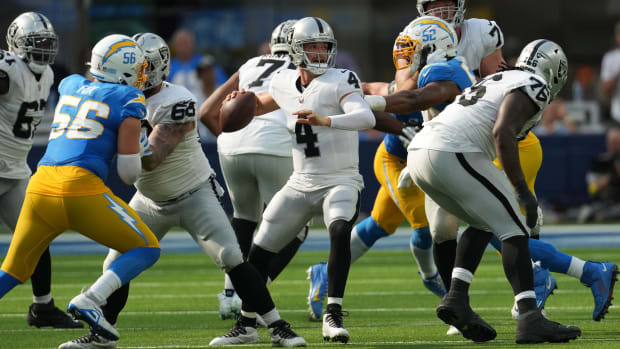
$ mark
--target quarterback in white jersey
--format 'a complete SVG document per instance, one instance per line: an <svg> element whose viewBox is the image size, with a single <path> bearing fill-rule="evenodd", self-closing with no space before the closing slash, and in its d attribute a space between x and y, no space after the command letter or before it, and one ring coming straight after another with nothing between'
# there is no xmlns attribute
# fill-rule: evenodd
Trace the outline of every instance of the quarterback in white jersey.
<svg viewBox="0 0 620 349"><path fill-rule="evenodd" d="M520 314L517 324L516 343L554 342L574 339L582 333L578 327L561 325L545 318L537 307L528 243L530 232L537 222L537 200L527 186L519 161L518 143L539 120L542 112L563 86L567 77L567 59L560 46L548 40L537 40L525 46L517 61L517 68L496 73L487 77L468 89L434 119L425 123L421 132L414 137L408 148L408 169L413 180L426 194L428 198L469 225L458 242L450 289L437 308L437 317L461 330L464 337L480 342L495 339L496 331L470 309L468 290L486 246L494 234L502 241L502 258L505 271L513 290ZM497 154L506 173L500 171L493 163ZM525 216L521 213L520 205L525 209Z"/></svg>
<svg viewBox="0 0 620 349"><path fill-rule="evenodd" d="M286 117L283 111L279 109L256 117L245 127L235 132L220 132L219 111L222 100L232 91L242 89L256 93L267 91L272 77L279 71L296 69L288 53L287 35L296 20L287 20L276 26L271 35L270 44L271 53L249 59L227 82L216 90L200 108L199 117L217 137L218 153L221 167L233 208L233 217L231 222L245 259L248 255L254 232L261 218L264 208L271 200L275 193L285 185L293 170L291 137L286 125ZM273 281L290 261L307 235L307 228L304 227L297 237L279 252L268 271L268 278ZM218 294L220 318L236 318L240 310L241 303L236 295L231 281L227 275L223 292Z"/></svg>
<svg viewBox="0 0 620 349"><path fill-rule="evenodd" d="M34 133L44 114L47 100L54 80L54 74L49 65L53 63L58 50L58 41L51 22L40 13L28 12L20 15L10 24L7 35L8 52L0 49L0 223L4 223L13 233L15 229L31 173L30 168L27 163L27 156L32 146ZM38 327L49 326L60 328L77 328L82 327L81 323L73 320L55 306L50 292L51 270L49 248L42 255L32 277L33 303L30 307L27 318L28 324Z"/></svg>
<svg viewBox="0 0 620 349"><path fill-rule="evenodd" d="M348 70L335 69L336 41L331 28L324 20L314 17L307 17L297 21L289 33L289 52L298 70L281 70L272 78L269 91L257 95L257 116L281 108L286 113L288 129L293 131L293 173L287 183L273 198L265 210L263 220L250 251L249 261L256 266L265 278L272 259L299 231L313 216L322 213L330 235L331 242L328 269L329 278L327 310L323 318L323 337L327 340L347 343L349 334L342 324L342 302L351 259L349 243L352 226L357 217L360 191L363 187L363 182L358 170L358 130L375 127L375 117L363 98L359 80L355 73ZM237 93L233 92L227 99L235 98ZM242 316L246 310L245 303L242 308Z"/></svg>
<svg viewBox="0 0 620 349"><path fill-rule="evenodd" d="M224 192L215 179L215 174L201 148L196 123L195 97L184 87L163 81L169 72L170 53L166 42L154 33L139 33L133 37L144 50L150 69L144 92L147 99L147 112L145 128L151 128L149 139L152 154L144 157L142 163L143 171L135 184L138 190L129 204L151 229L158 240L162 239L171 228L178 226L186 230L219 268L228 273L242 299L256 307L269 327L273 342L285 346L305 343L304 339L296 335L285 321L280 318L265 284L255 269L248 263L244 261L233 231L219 199ZM129 287L129 282L108 298L103 311L109 323L114 324L128 297ZM115 347L114 343L91 332L87 335L63 344L60 348L73 348L78 344L89 343L93 348L102 346ZM249 344L258 342L258 335L255 326L244 330ZM110 250L104 264L104 270L121 255L117 250ZM233 344L218 342L219 336L211 344Z"/></svg>

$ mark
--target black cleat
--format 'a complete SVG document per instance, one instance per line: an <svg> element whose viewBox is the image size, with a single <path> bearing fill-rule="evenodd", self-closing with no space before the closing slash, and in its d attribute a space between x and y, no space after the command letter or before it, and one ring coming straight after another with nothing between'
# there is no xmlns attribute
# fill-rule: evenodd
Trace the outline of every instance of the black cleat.
<svg viewBox="0 0 620 349"><path fill-rule="evenodd" d="M497 334L494 328L487 323L476 313L472 310L469 304L469 298L466 296L462 298L455 297L448 294L442 300L436 310L437 316L447 324L456 327L462 333L463 337L473 340L475 342L484 342L492 340L496 338Z"/></svg>
<svg viewBox="0 0 620 349"><path fill-rule="evenodd" d="M544 317L540 310L532 310L521 314L517 322L517 327L515 339L517 344L530 344L546 342L550 342L554 343L561 342L567 342L575 339L581 335L581 330L575 326L567 326L550 320Z"/></svg>
<svg viewBox="0 0 620 349"><path fill-rule="evenodd" d="M33 303L29 308L27 319L27 323L31 326L35 326L38 328L42 327L65 328L83 328L83 324L79 321L74 320L64 312L59 309L55 306L53 300L45 304Z"/></svg>

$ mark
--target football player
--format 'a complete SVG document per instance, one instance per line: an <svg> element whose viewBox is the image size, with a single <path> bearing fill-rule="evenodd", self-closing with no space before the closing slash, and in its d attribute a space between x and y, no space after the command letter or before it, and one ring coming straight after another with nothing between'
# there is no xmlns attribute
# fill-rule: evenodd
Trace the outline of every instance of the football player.
<svg viewBox="0 0 620 349"><path fill-rule="evenodd" d="M373 128L376 124L375 117L362 96L360 81L354 72L344 69L335 69L336 41L331 27L322 19L315 17L306 17L296 22L289 34L289 50L297 70L283 69L273 76L268 91L257 95L257 116L281 108L285 113L289 130L294 131L293 142L293 173L286 184L272 199L265 210L262 223L253 241L248 260L257 267L265 279L274 256L289 242L294 238L313 216L322 213L330 236L330 251L327 272L330 278L327 310L323 317L323 339L346 343L349 339L349 333L342 325L342 304L351 258L349 242L351 229L358 213L360 192L363 187L363 181L358 169L358 130ZM249 310L244 302L242 309L241 322ZM236 90L227 99L236 97Z"/></svg>
<svg viewBox="0 0 620 349"><path fill-rule="evenodd" d="M518 139L524 138L531 128L539 122L545 107L558 93L567 80L567 59L560 46L548 40L535 40L522 49L515 68L493 74L469 88L436 117L425 123L424 128L413 139L408 147L408 171L416 184L427 194L427 203L432 201L468 224L458 244L450 289L437 308L437 316L445 322L458 328L465 337L477 342L482 342L494 339L497 332L470 308L468 290L475 271L492 236L496 235L502 242L502 259L506 275L512 287L520 312L515 339L517 343L528 343L568 341L581 335L579 327L562 325L547 319L537 307L528 243L530 233L537 223L537 201L527 184L519 160ZM499 170L492 162L498 156L505 171ZM524 208L526 215L521 214L520 206ZM437 217L429 216L431 222Z"/></svg>
<svg viewBox="0 0 620 349"><path fill-rule="evenodd" d="M24 202L9 250L0 270L0 298L17 285L24 282L31 276L40 257L51 241L66 230L74 230L104 245L124 253L105 270L93 285L71 300L67 310L77 319L86 321L94 332L106 338L116 340L119 336L118 331L104 318L100 307L113 292L153 264L159 258L160 250L157 239L136 213L104 184L112 159L116 156L119 177L128 184L135 182L142 169L140 159L149 152L146 136L141 137L140 124L146 113L145 97L140 89L146 79L146 63L143 52L135 41L124 35L109 35L99 41L93 48L90 63L90 73L96 80L91 81L80 75L72 75L62 80L59 86L59 100L56 107L47 149L28 185Z"/></svg>
<svg viewBox="0 0 620 349"><path fill-rule="evenodd" d="M556 287L556 279L549 274L549 270L569 275L578 279L585 285L590 288L594 298L593 320L598 321L603 318L611 303L618 268L615 264L590 261L586 262L576 257L568 255L558 250L552 245L546 242L535 239L530 239L529 246L533 260L541 262L534 266L534 279L538 307L542 309L545 305L547 298ZM456 241L458 226L458 219L430 201L426 206L427 216L435 223L431 227L432 236L437 249L442 249L445 242L456 246ZM541 150L538 141L530 132L524 141L519 142L520 162L530 191L534 192L534 184L541 160ZM419 91L415 90L392 95L387 98L388 108L382 106L378 109L405 113L419 110L418 105L424 103L424 99L418 96ZM449 281L455 257L447 257L437 254L437 264L446 281L446 290L450 287ZM403 61L403 67L415 72L415 68L423 50L419 48L418 53L410 56L394 57L395 61ZM417 82L418 88L425 86L436 66L429 66L420 76ZM407 44L409 39L401 39L404 48L395 53L405 53L414 51L414 44ZM442 110L444 105L428 109L426 117L431 118ZM495 236L491 241L494 247L501 252L501 243ZM516 302L511 312L514 319L518 318L518 310ZM458 94L456 89L444 100L451 100ZM367 96L367 100L376 99L381 101L383 97ZM432 93L440 97L443 91L438 89ZM454 329L450 329L447 334L459 334ZM424 36L417 36L418 42L424 42ZM497 159L493 162L501 169L501 165ZM526 142L531 136L536 142Z"/></svg>
<svg viewBox="0 0 620 349"><path fill-rule="evenodd" d="M53 72L49 65L53 63L58 50L58 39L51 23L44 15L34 12L20 14L9 26L7 37L9 52L0 50L0 155L0 220L14 232L31 172L26 160L33 143L34 132L44 113L46 104L53 81ZM27 321L29 325L38 327L51 326L57 328L83 328L82 323L74 320L55 306L51 293L51 262L49 249L44 250L31 278L33 294L33 303L28 310Z"/></svg>
<svg viewBox="0 0 620 349"><path fill-rule="evenodd" d="M170 69L170 51L165 41L154 33L139 33L133 37L144 50L149 66L149 76L144 89L147 106L146 120L152 129L149 138L151 155L142 158L143 170L135 184L138 190L129 204L152 230L157 240L161 240L172 227L179 226L188 231L199 245L211 258L218 267L227 272L242 299L257 310L269 327L272 343L285 347L305 345L305 340L294 333L287 322L281 319L265 285L255 268L244 261L232 228L219 200L224 191L215 180L215 174L201 148L196 127L196 99L186 88L165 81ZM126 284L108 299L103 311L107 321L114 325L128 298L129 284ZM93 332L63 344L59 348L116 348L116 343ZM216 337L210 345L226 345L258 342L258 334L255 326L234 327L232 331L238 334L234 341L227 337ZM111 249L103 265L105 270L123 256L117 251Z"/></svg>
<svg viewBox="0 0 620 349"><path fill-rule="evenodd" d="M392 185L397 182L400 169L404 168L406 163L406 151L398 137L393 135L386 135L375 156L375 173L379 170L378 179L381 185L370 216L358 224L353 230L351 240L352 256L356 259L368 251L378 239L393 234L405 217L413 230L410 247L418 266L424 285L435 294L442 296L446 291L441 278L449 280L449 274L442 273L442 270L451 270L440 265L440 260L453 260L456 241L450 241L439 244L433 242L425 213L423 192L417 188L407 188L407 202L403 201ZM454 26L458 39L458 52L475 74L484 76L495 72L503 61L501 50L504 42L502 32L494 21L473 18L464 20L465 0L418 0L417 7L420 16L431 15L442 19ZM392 83L371 83L363 85L365 94L386 95L395 91L410 90L416 87L417 76L415 69L397 69L408 63L394 54L396 68L395 79ZM307 269L311 282L308 300L312 317L320 316L327 282L324 265L318 264ZM421 120L421 115L416 113L397 116L402 120Z"/></svg>
<svg viewBox="0 0 620 349"><path fill-rule="evenodd" d="M558 250L549 243L537 241L539 227L532 235L534 239L529 241L530 250L534 261L540 261L542 268L535 266L535 286L539 307L543 307L547 298L556 286L556 279L549 274L548 270L565 274L578 278L583 284L590 288L594 298L593 320L598 321L603 318L609 307L613 296L613 289L618 269L615 264L590 261L586 262L576 257L570 256ZM482 77L494 72L503 62L500 50L503 44L503 34L495 22L481 19L471 19L463 20L465 9L465 0L418 0L418 11L422 14L430 14L452 21L459 36L458 52L466 57L468 64L476 72L476 62L480 61L479 72ZM434 206L426 209L428 215L436 215L438 226L430 226L435 245L435 261L445 283L449 285L449 279L455 254L457 221L444 216L444 211L439 207ZM536 177L542 162L542 149L539 140L532 132L528 132L526 137L519 141L519 159L529 189L533 194ZM501 242L494 236L490 242L501 252ZM515 302L512 312L513 317L518 317L518 310ZM495 159L496 166L502 170L500 159ZM481 52L484 58L478 59Z"/></svg>
<svg viewBox="0 0 620 349"><path fill-rule="evenodd" d="M276 26L271 35L270 44L271 53L250 59L222 86L215 91L199 109L199 117L217 137L219 160L233 207L232 224L245 259L247 259L253 236L265 206L277 191L285 185L293 170L290 135L286 127L286 117L280 109L255 118L249 124L239 131L222 133L220 128L219 111L221 103L229 93L240 88L257 93L267 91L272 76L282 69L297 69L292 63L288 53L287 34L296 21L288 20ZM298 236L282 249L274 259L268 273L269 280L274 280L293 257L308 233L305 226ZM241 303L235 292L230 278L226 275L224 292L218 294L220 318L235 318L240 310Z"/></svg>

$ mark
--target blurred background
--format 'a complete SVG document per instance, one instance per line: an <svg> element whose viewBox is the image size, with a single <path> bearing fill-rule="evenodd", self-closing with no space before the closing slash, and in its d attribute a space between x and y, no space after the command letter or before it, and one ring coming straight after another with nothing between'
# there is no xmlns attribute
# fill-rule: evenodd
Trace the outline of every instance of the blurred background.
<svg viewBox="0 0 620 349"><path fill-rule="evenodd" d="M72 73L84 73L92 46L103 36L113 33L132 35L139 32L154 32L167 39L177 63L168 80L187 86L201 102L246 60L269 49L266 44L273 28L286 19L317 16L326 20L333 27L338 43L338 66L355 70L363 81L392 81L394 74L391 51L394 40L400 30L417 15L414 1L347 0L335 1L320 0L306 1L260 0L218 1L201 0L185 1L149 1L121 0L99 1L77 0L5 0L0 16L0 31L5 31L12 20L22 12L31 11L41 12L49 18L59 36L60 52L53 67L57 81ZM545 114L540 126L535 131L540 137L544 154L543 166L539 174L536 191L546 213L546 222L620 222L620 131L616 132L620 121L620 114L614 119L610 106L616 90L604 86L609 78L601 79L601 65L605 52L619 48L620 28L615 25L620 19L620 0L599 0L588 2L573 0L521 0L515 1L467 0L465 18L483 18L496 21L504 33L503 55L509 62L517 56L524 45L533 39L544 38L555 41L563 47L569 59L569 80L558 98ZM363 194L362 212L366 214L370 211L378 186L371 168L374 152L382 137L378 132L360 133L360 165L367 187ZM33 166L44 151L55 101L53 95L48 102L49 117L37 129L35 146L29 160ZM213 166L219 171L214 137L203 127L200 135L206 152ZM128 200L134 190L113 177L109 183L117 194ZM620 58L613 64L620 73ZM0 42L0 48L6 49L6 42Z"/></svg>

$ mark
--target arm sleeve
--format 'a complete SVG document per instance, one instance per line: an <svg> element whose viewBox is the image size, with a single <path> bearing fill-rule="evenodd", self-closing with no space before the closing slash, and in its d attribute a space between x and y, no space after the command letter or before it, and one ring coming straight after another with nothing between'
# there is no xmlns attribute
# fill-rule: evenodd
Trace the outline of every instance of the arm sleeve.
<svg viewBox="0 0 620 349"><path fill-rule="evenodd" d="M361 95L357 93L352 93L349 95L344 97L340 104L345 114L330 116L331 122L331 127L334 128L346 130L359 130L370 129L374 127L376 122L374 115L369 106Z"/></svg>
<svg viewBox="0 0 620 349"><path fill-rule="evenodd" d="M117 171L119 176L122 180L126 184L130 185L136 182L142 170L141 159L140 154L138 153L136 154L117 154Z"/></svg>

